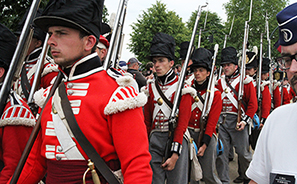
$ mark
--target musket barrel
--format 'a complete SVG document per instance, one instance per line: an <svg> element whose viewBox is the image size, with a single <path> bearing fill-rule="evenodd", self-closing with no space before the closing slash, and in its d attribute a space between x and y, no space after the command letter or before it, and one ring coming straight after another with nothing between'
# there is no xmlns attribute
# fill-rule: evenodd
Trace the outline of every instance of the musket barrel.
<svg viewBox="0 0 297 184"><path fill-rule="evenodd" d="M47 42L49 38L49 34L47 33L45 38L43 46L42 51L38 60L37 64L37 68L36 70L34 79L32 85L29 95L28 100L28 102L29 106L32 102L33 104L33 96L35 92L38 88L38 86L40 79L42 71L43 71L44 61L46 57L47 53L49 49L49 44L48 46Z"/></svg>
<svg viewBox="0 0 297 184"><path fill-rule="evenodd" d="M122 15L123 10L127 3L125 2L128 0L121 0L119 4L119 5L115 21L114 30L112 34L110 42L110 46L108 50L106 58L103 66L106 71L110 65L111 59L112 59L112 55L115 49L116 37L118 33L118 29L120 20Z"/></svg>
<svg viewBox="0 0 297 184"><path fill-rule="evenodd" d="M185 75L186 75L186 71L189 61L189 60L195 37L195 33L196 33L198 27L198 23L201 15L201 12L202 8L207 6L207 4L203 6L200 6L199 4L198 9L196 19L192 33L191 38L187 52L186 58L183 66L181 72L180 77L178 81L178 84L177 89L175 93L173 104L173 106L169 120L170 119L175 119L176 115L177 117L178 108L180 100L181 92L184 85Z"/></svg>
<svg viewBox="0 0 297 184"><path fill-rule="evenodd" d="M14 76L18 76L19 78L20 74L17 70L19 68L20 69L19 65L23 63L20 63L25 59L21 57L24 57L25 53L27 53L28 47L26 47L26 43L28 43L32 37L32 32L29 28L32 24L34 18L38 9L40 2L40 0L33 0L25 22L21 33L20 38L15 51L10 65L3 83L2 87L0 91L0 114L2 114L5 106L8 95L11 89L12 83L13 85ZM31 36L28 36L29 35L31 31Z"/></svg>

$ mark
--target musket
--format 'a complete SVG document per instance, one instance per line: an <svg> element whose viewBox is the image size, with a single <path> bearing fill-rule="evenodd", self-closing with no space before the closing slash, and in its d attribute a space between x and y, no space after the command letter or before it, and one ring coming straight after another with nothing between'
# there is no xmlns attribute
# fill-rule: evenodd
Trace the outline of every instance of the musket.
<svg viewBox="0 0 297 184"><path fill-rule="evenodd" d="M228 36L226 33L225 35L223 47L224 49L226 46L227 38L230 37L232 32L234 21L235 16L233 16L233 18L230 29ZM221 77L222 70L222 66L219 67L218 79L222 78Z"/></svg>
<svg viewBox="0 0 297 184"><path fill-rule="evenodd" d="M127 6L127 0L121 0L119 4L117 13L114 25L114 27L110 42L110 44L105 61L103 65L104 69L107 70L110 66L114 67L115 63L115 61L112 61L112 59L113 55L116 50L116 48L118 40L117 38L119 34L120 29L119 28L119 27L124 24L120 22L123 18L125 14L125 10Z"/></svg>
<svg viewBox="0 0 297 184"><path fill-rule="evenodd" d="M202 29L201 27L199 30L198 43L197 49L198 48L200 48L201 43L201 39L202 31L204 31L206 27L207 20L208 10L206 13L204 24L204 28Z"/></svg>
<svg viewBox="0 0 297 184"><path fill-rule="evenodd" d="M49 44L48 46L47 42L49 38L49 34L47 33L45 38L42 50L39 58L37 62L37 67L34 76L34 78L29 95L27 102L30 108L34 115L36 115L38 109L35 103L34 102L33 96L36 91L38 90L41 78L42 70L43 72L44 63L47 53L49 49Z"/></svg>
<svg viewBox="0 0 297 184"><path fill-rule="evenodd" d="M259 64L258 74L257 87L257 91L258 107L258 117L261 118L262 114L261 108L262 106L262 101L261 84L261 78L262 70L263 54L263 33L261 33L260 36L260 47Z"/></svg>
<svg viewBox="0 0 297 184"><path fill-rule="evenodd" d="M2 114L5 107L9 92L10 92L14 80L15 80L19 78L21 69L22 67L22 62L23 62L28 50L29 45L31 41L33 34L33 32L32 23L38 9L40 2L40 0L33 0L21 33L20 38L15 51L10 65L3 83L0 93L0 114Z"/></svg>
<svg viewBox="0 0 297 184"><path fill-rule="evenodd" d="M202 146L202 141L205 130L205 128L207 121L208 117L207 108L208 110L211 106L211 104L209 104L210 96L212 85L212 84L214 81L215 64L219 46L218 44L215 44L214 48L214 52L212 66L208 84L205 97L205 101L203 106L202 113L200 119L200 132L198 138L197 144L198 148L201 146Z"/></svg>
<svg viewBox="0 0 297 184"><path fill-rule="evenodd" d="M10 184L16 184L18 180L26 161L31 150L39 132L41 127L41 119L44 108L43 108L38 118L30 136L23 152L19 162L17 166L10 182ZM45 103L46 104L53 94L54 94L55 90L59 85L63 77L63 76L62 72L59 72L51 89Z"/></svg>
<svg viewBox="0 0 297 184"><path fill-rule="evenodd" d="M244 90L243 92L244 86L243 82L245 77L245 72L246 54L246 49L248 38L249 28L249 24L247 24L251 21L252 7L252 0L251 1L250 5L249 20L247 21L245 21L245 25L244 36L242 52L242 58L241 65L239 89L238 96L238 112L237 123L240 123L241 121L241 113L242 115L241 109L243 96Z"/></svg>
<svg viewBox="0 0 297 184"><path fill-rule="evenodd" d="M192 33L191 38L187 52L186 58L179 77L178 82L177 89L174 96L173 106L169 119L169 124L168 139L166 143L165 150L163 157L163 162L165 162L171 155L171 147L173 140L174 129L175 129L177 123L177 119L179 111L179 106L181 98L181 94L183 87L184 89L184 84L186 75L186 71L189 61L191 54L192 49L199 21L201 14L201 10L209 4L206 1L206 5L200 6L199 4L194 27Z"/></svg>
<svg viewBox="0 0 297 184"><path fill-rule="evenodd" d="M119 25L118 29L119 29L117 37L117 43L115 44L116 48L116 52L114 52L112 57L111 60L112 64L110 65L116 68L118 68L117 64L119 63L119 59L121 58L121 54L124 38L123 30L124 26L125 19L126 15L127 8L127 4L125 4L124 10L122 15L121 18L121 22L120 20Z"/></svg>

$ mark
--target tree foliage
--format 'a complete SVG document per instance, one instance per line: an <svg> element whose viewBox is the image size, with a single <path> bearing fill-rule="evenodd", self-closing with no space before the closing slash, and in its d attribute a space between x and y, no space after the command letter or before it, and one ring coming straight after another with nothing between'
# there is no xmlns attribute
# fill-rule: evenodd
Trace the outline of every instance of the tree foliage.
<svg viewBox="0 0 297 184"><path fill-rule="evenodd" d="M144 62L148 62L147 56L149 56L151 43L153 37L156 33L161 32L168 34L174 37L176 42L175 53L175 57L179 58L178 52L180 43L186 40L188 36L189 32L186 27L182 20L176 13L172 11L168 11L165 4L158 1L152 7L147 9L147 11L143 11L143 14L139 16L136 23L132 24L131 43L129 46L130 51L134 53L140 61Z"/></svg>
<svg viewBox="0 0 297 184"><path fill-rule="evenodd" d="M229 34L224 32L224 26L221 19L217 14L217 13L212 12L202 11L200 19L198 24L197 35L196 33L194 44L197 49L198 45L198 41L200 29L201 29L201 40L200 47L207 48L205 49L213 50L215 44L219 44L220 49L221 48L223 47L224 37L225 34ZM193 12L192 13L192 14L188 22L187 21L187 26L188 30L192 32L195 22L197 15L197 10ZM191 34L189 37L187 41L190 41ZM206 25L205 23L206 20Z"/></svg>
<svg viewBox="0 0 297 184"><path fill-rule="evenodd" d="M256 45L259 49L260 41L260 37L261 33L265 33L263 39L263 53L266 53L267 57L267 33L265 27L266 14L268 19L269 25L269 37L275 28L277 28L277 22L275 17L277 13L283 9L287 4L289 0L270 0L266 1L253 1L251 21L249 23L249 28L250 26L248 38L249 44L249 49ZM234 15L234 25L232 33L227 43L227 46L233 46L237 49L242 49L242 45L243 41L245 21L248 21L249 17L250 9L250 0L231 0L224 5L229 21L226 22L226 27L230 27L231 22ZM278 34L277 36L278 31L271 37L271 46L273 49L273 45L278 39Z"/></svg>

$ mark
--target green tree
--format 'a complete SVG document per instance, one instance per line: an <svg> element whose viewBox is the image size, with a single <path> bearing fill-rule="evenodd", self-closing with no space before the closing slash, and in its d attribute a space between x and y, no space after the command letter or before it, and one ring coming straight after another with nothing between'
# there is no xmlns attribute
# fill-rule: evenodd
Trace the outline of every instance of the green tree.
<svg viewBox="0 0 297 184"><path fill-rule="evenodd" d="M0 8L1 10L0 15L1 19L1 23L5 25L13 31L16 29L17 25L24 15L27 9L30 8L32 1L28 0L16 0L18 1L12 0L1 0ZM48 1L49 0L41 0L40 7L43 8L44 8Z"/></svg>
<svg viewBox="0 0 297 184"><path fill-rule="evenodd" d="M151 41L153 37L156 33L161 32L168 34L174 37L176 42L175 55L176 58L180 58L178 52L180 43L187 40L187 34L189 34L188 30L180 17L176 13L172 11L168 11L165 4L158 1L152 7L147 9L147 11L143 11L143 14L139 16L136 23L132 24L131 43L129 46L130 51L134 53L140 61L144 62L144 63L148 62L147 56L149 56L150 52Z"/></svg>
<svg viewBox="0 0 297 184"><path fill-rule="evenodd" d="M277 13L283 9L287 4L289 0L268 0L266 1L253 1L251 22L250 20L249 25L250 28L248 37L249 47L250 50L253 46L257 46L259 49L260 41L260 34L265 32L265 26L266 14L267 14L269 25L270 35L277 26L277 22L275 17ZM227 46L233 46L237 49L242 49L242 46L244 34L244 29L245 21L249 20L250 4L250 0L230 0L228 3L224 4L225 9L229 20L232 20L233 16L235 16L234 23L234 28L230 37L230 39L227 43ZM263 53L266 53L266 57L267 55L267 31L263 38ZM278 37L277 32L271 39L271 45L273 49L273 44L277 41ZM230 27L231 21L226 22L226 27Z"/></svg>
<svg viewBox="0 0 297 184"><path fill-rule="evenodd" d="M213 50L215 44L219 44L220 50L223 46L224 38L225 34L229 34L228 33L224 31L224 26L221 19L217 14L212 12L202 11L201 16L199 20L197 31L195 38L194 44L197 49L200 29L201 29L201 40L200 47L207 48L205 49ZM195 22L197 15L197 10L193 12L192 13L192 14L188 22L187 21L187 26L188 30L192 32ZM191 35L189 35L188 42L190 39ZM205 18L207 14L207 18L205 20ZM206 25L205 23L206 20Z"/></svg>

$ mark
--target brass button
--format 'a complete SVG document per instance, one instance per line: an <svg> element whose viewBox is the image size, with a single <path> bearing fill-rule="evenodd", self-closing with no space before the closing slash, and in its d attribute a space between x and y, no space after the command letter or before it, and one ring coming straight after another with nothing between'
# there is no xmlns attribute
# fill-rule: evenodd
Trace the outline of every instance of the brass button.
<svg viewBox="0 0 297 184"><path fill-rule="evenodd" d="M160 99L159 97L157 101L158 105L162 106L161 105L163 104L163 100L160 96Z"/></svg>
<svg viewBox="0 0 297 184"><path fill-rule="evenodd" d="M195 102L198 102L199 101L199 97L197 96L194 97Z"/></svg>

